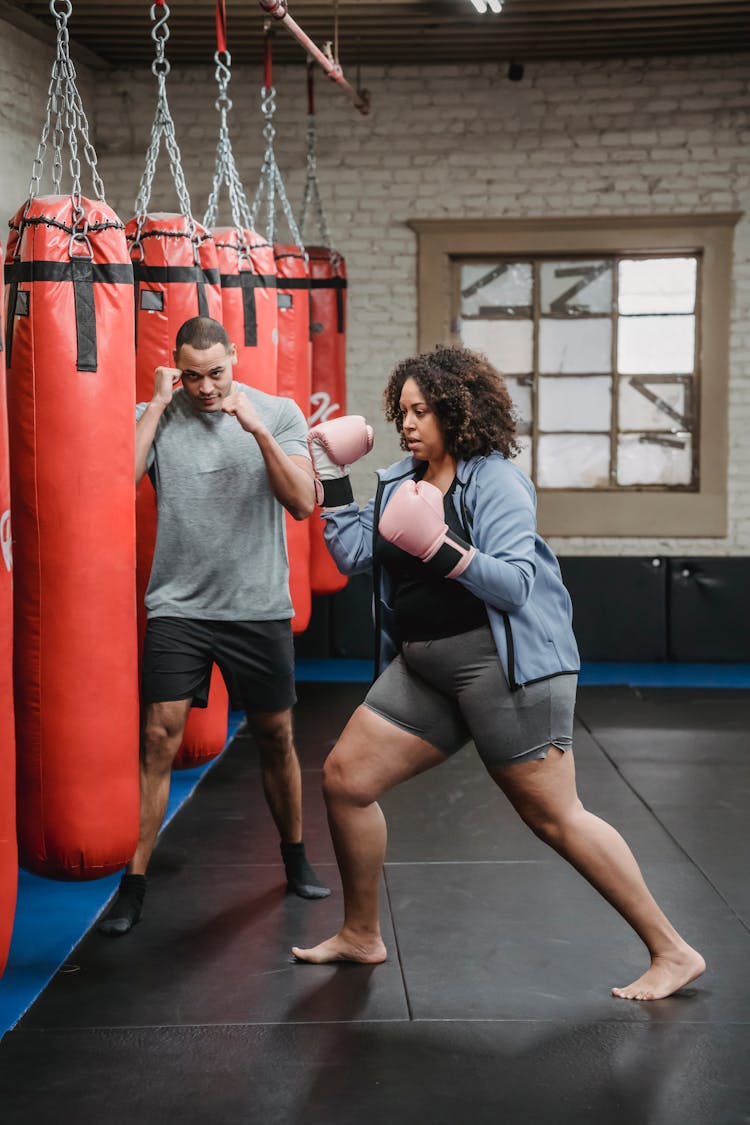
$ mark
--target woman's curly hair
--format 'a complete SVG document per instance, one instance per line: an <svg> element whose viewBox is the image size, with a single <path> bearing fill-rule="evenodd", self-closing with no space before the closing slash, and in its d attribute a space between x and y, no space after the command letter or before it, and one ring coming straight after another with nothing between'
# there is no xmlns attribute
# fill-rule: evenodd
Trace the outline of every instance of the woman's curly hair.
<svg viewBox="0 0 750 1125"><path fill-rule="evenodd" d="M520 449L517 439L517 420L511 398L501 375L482 354L459 346L438 345L431 351L404 360L397 365L390 377L384 393L386 420L394 422L401 437L401 448L409 449L403 434L400 401L403 385L409 377L415 380L441 425L447 452L457 459L464 459L498 450L507 458L515 456Z"/></svg>

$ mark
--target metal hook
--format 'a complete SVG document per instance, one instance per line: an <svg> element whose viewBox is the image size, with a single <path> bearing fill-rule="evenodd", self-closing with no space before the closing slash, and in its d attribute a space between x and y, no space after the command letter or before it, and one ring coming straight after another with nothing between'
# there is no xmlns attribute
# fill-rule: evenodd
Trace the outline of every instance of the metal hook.
<svg viewBox="0 0 750 1125"><path fill-rule="evenodd" d="M153 39L158 42L164 43L170 36L170 31L168 25L170 10L168 4L164 3L162 6L153 3L150 10L150 16L154 24L151 33ZM157 19L157 12L161 6L162 16Z"/></svg>

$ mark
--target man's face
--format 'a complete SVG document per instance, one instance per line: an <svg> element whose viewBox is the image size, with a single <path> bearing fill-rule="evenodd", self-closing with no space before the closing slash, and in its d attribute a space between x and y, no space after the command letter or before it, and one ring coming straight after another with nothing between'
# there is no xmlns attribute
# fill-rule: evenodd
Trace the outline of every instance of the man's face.
<svg viewBox="0 0 750 1125"><path fill-rule="evenodd" d="M174 353L175 365L182 373L182 382L185 392L200 411L209 412L221 410L222 400L229 394L232 383L232 367L237 362L236 346L231 344L229 352L220 342L206 349L197 349L186 343Z"/></svg>

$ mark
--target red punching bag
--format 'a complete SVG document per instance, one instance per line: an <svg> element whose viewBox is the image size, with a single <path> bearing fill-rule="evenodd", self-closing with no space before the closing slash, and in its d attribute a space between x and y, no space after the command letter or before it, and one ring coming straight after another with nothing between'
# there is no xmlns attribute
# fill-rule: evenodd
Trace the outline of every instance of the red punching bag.
<svg viewBox="0 0 750 1125"><path fill-rule="evenodd" d="M311 283L311 327L312 349L311 394L308 422L310 426L346 414L346 269L343 257L327 247L316 246L308 248ZM312 593L318 595L331 594L343 589L347 580L337 568L325 544L323 536L324 521L318 518L310 521L310 572Z"/></svg>
<svg viewBox="0 0 750 1125"><path fill-rule="evenodd" d="M250 214L250 226L256 230L256 220L261 204L265 203L267 210L266 238L274 248L278 311L277 394L294 400L306 417L309 405L311 369L309 282L307 259L276 160L273 145L274 136L275 92L272 81L271 31L267 30L265 40L264 86L261 93L263 114L266 120L264 131L266 146L259 184ZM312 605L310 585L310 545L309 520L295 521L287 514L285 523L290 572L289 585L294 611L292 630L296 634L304 631L309 623ZM291 245L280 244L276 237L276 202L283 208L293 241Z"/></svg>
<svg viewBox="0 0 750 1125"><path fill-rule="evenodd" d="M223 323L231 341L236 345L238 359L232 375L239 381L270 394L277 394L278 314L275 269L273 248L254 231L243 228L211 228L216 247L221 286Z"/></svg>
<svg viewBox="0 0 750 1125"><path fill-rule="evenodd" d="M298 246L274 245L278 304L279 334L277 373L277 392L280 396L292 398L306 415L310 399L311 377L310 314L310 283L306 253ZM294 634L303 632L309 624L312 606L310 582L310 521L296 521L287 513L286 528L290 570L290 592L295 612L292 627Z"/></svg>
<svg viewBox="0 0 750 1125"><path fill-rule="evenodd" d="M103 201L91 201L78 195L33 198L12 219L6 266L6 332L12 500L15 562L15 704L17 736L18 841L21 864L40 874L62 878L89 878L110 874L130 860L138 840L138 712L135 584L132 274L122 223Z"/></svg>
<svg viewBox="0 0 750 1125"><path fill-rule="evenodd" d="M136 401L149 402L153 393L155 368L160 365L172 366L175 340L179 327L192 316L203 315L221 321L222 315L217 256L213 241L203 227L180 214L158 213L131 219L126 227L133 266L136 306ZM182 744L175 763L176 768L192 767L214 758L224 747L227 733L228 693L221 677L213 670L207 708L191 709ZM137 490L137 569L139 632L141 641L145 632L146 616L143 600L149 579L156 536L156 498L148 475L142 478Z"/></svg>
<svg viewBox="0 0 750 1125"><path fill-rule="evenodd" d="M18 867L15 809L15 739L12 664L12 629L13 609L9 458L6 397L5 358L3 343L3 333L0 328L0 716L0 841L0 977L5 968L12 932L16 899ZM2 244L0 244L0 261L2 261Z"/></svg>
<svg viewBox="0 0 750 1125"><path fill-rule="evenodd" d="M156 45L156 58L152 66L158 85L157 107L152 127L150 144L136 202L136 217L127 224L136 292L136 400L149 402L153 393L155 367L162 365L173 366L173 354L177 331L185 321L200 314L221 321L222 312L216 249L208 232L194 220L166 92L169 64L165 57L167 5L153 5L150 12L155 24L152 34ZM182 745L174 763L177 768L197 765L216 757L225 746L228 722L228 695L221 676L213 669L207 707L190 710ZM142 644L146 616L142 598L148 583L156 535L156 499L148 476L144 476L138 487L137 508L139 626ZM180 214L147 213L162 137L168 150L170 168L181 209Z"/></svg>
<svg viewBox="0 0 750 1125"><path fill-rule="evenodd" d="M227 48L226 30L226 6L223 0L216 0L216 28L217 50L215 55L218 96L215 105L221 117L214 175L203 223L210 230L216 245L221 284L224 327L237 350L237 363L232 374L237 380L269 394L277 393L276 367L277 361L278 317L273 246L253 229L249 206L235 161L228 125L228 113L232 105L228 95L228 85L231 78L231 57ZM226 186L231 208L232 226L217 226L220 192Z"/></svg>
<svg viewBox="0 0 750 1125"><path fill-rule="evenodd" d="M346 325L347 279L344 259L337 251L330 249L331 240L317 180L316 131L314 96L314 62L309 59L307 76L308 104L308 129L307 174L301 212L300 227L304 237L306 218L314 210L322 245L307 246L311 283L311 330L312 352L311 394L307 420L311 427L346 413ZM324 522L318 517L310 521L311 558L310 567L312 593L318 595L330 594L343 589L347 580L339 571L326 547L323 535Z"/></svg>

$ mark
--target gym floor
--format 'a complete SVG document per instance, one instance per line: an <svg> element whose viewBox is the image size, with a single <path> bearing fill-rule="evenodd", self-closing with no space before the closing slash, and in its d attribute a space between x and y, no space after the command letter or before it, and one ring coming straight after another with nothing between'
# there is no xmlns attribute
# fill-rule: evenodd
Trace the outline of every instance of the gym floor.
<svg viewBox="0 0 750 1125"><path fill-rule="evenodd" d="M242 731L162 835L153 863L144 920L124 939L88 933L18 1025L0 1042L0 1101L4 1125L157 1123L174 1117L186 1125L244 1122L313 1125L444 1123L562 1125L731 1125L750 1121L750 934L750 885L747 879L747 825L750 821L750 689L590 686L580 688L575 750L583 802L624 832L658 900L685 937L706 955L706 975L675 998L646 1004L613 1000L608 989L639 976L645 963L641 942L582 879L523 826L485 774L470 746L442 767L407 783L382 801L391 836L380 902L389 960L379 967L294 964L289 946L312 944L334 931L341 917L341 895L319 787L319 768L347 717L366 692L363 683L300 684L296 735L304 771L307 853L335 889L331 899L310 903L285 894L277 840L262 796L257 753Z"/></svg>

